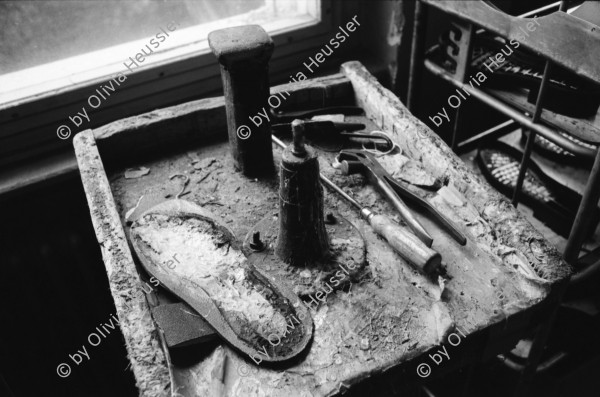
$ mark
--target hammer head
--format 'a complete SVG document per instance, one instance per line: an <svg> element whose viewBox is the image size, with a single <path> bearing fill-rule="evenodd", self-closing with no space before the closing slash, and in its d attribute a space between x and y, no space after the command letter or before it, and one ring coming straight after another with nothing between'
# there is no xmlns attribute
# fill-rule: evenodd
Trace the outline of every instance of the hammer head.
<svg viewBox="0 0 600 397"><path fill-rule="evenodd" d="M373 155L363 150L347 149L349 150L342 150L337 157L337 159L341 164L341 169L344 174L347 175L358 173L363 173L371 182L375 182L375 186L377 186L376 179L388 176L388 174L375 159Z"/></svg>
<svg viewBox="0 0 600 397"><path fill-rule="evenodd" d="M266 63L270 58L274 48L274 44L271 38L261 26L257 25L245 25L212 31L208 36L209 46L221 64L226 67L230 67L240 62L245 63L249 61L253 61L257 63Z"/></svg>

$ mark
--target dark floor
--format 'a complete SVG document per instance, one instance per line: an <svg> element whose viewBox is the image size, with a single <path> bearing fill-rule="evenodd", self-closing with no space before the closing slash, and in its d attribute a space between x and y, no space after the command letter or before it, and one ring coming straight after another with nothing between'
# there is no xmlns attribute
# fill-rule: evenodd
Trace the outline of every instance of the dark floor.
<svg viewBox="0 0 600 397"><path fill-rule="evenodd" d="M597 337L600 331L600 321L583 315L576 311L564 309L559 312L556 326L553 331L547 351L546 358L557 352L564 351L572 352L570 356L553 367L536 375L530 390L529 395L533 397L596 397L600 395L600 342ZM495 359L491 362L475 366L470 376L471 381L467 396L477 397L482 396L511 396L519 378L518 373L514 370L510 369L499 360ZM426 386L436 397L449 397L460 396L469 376L468 371L464 370L450 375L441 380L432 383Z"/></svg>
<svg viewBox="0 0 600 397"><path fill-rule="evenodd" d="M94 234L80 180L76 177L44 189L35 191L0 202L0 266L2 285L0 298L3 303L0 310L3 325L0 329L0 396L137 396L132 373L129 369L122 335L119 330L105 332L101 326L110 322L110 317L115 311L99 247ZM71 375L61 379L57 374L57 368L62 362L71 366ZM80 351L83 345L89 357L82 356L78 366L69 356ZM97 327L107 336L99 342L93 335L90 342L98 346L91 347L88 338L92 332L98 334Z"/></svg>

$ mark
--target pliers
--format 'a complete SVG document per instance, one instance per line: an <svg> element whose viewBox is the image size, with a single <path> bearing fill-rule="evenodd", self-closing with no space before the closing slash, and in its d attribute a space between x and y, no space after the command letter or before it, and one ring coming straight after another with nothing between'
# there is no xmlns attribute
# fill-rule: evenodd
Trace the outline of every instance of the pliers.
<svg viewBox="0 0 600 397"><path fill-rule="evenodd" d="M447 218L427 201L417 195L408 189L403 182L395 179L385 170L372 154L362 150L349 149L341 151L337 158L341 165L342 172L347 175L357 173L362 173L377 190L387 198L400 214L402 218L409 227L415 234L422 241L429 247L431 247L433 240L426 230L414 216L402 199L403 198L414 205L419 206L423 208L433 215L437 222L443 226L460 245L465 245L467 240L463 233Z"/></svg>
<svg viewBox="0 0 600 397"><path fill-rule="evenodd" d="M335 114L352 115L363 115L365 111L361 108L356 106L332 106L330 107L324 107L320 108L296 111L277 111L273 109L270 109L273 120L273 123L289 123L295 119L308 119L314 116Z"/></svg>
<svg viewBox="0 0 600 397"><path fill-rule="evenodd" d="M339 151L340 146L333 143L341 139L359 138L373 142L375 144L383 145L384 150L393 150L394 144L388 136L384 134L379 135L357 132L366 128L366 124L347 122L337 122L322 120L307 120L312 117L316 116L333 114L354 115L363 115L365 111L361 108L356 106L333 106L320 108L296 111L277 111L271 109L271 117L272 121L271 128L275 134L286 133L291 133L291 122L295 119L307 119L305 122L305 133L307 139L320 142L320 148L326 151Z"/></svg>

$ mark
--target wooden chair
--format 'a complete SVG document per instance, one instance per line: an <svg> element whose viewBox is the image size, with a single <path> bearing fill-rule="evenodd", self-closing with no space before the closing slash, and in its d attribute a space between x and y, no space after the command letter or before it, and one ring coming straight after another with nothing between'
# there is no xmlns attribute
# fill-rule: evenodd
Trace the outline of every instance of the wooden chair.
<svg viewBox="0 0 600 397"><path fill-rule="evenodd" d="M443 1L421 0L416 3L414 20L407 104L410 111L415 114L417 106L416 100L423 63L429 72L514 120L470 139L470 144L493 135L499 137L511 131L516 122L529 132L512 199L513 205L517 206L536 135L540 135L566 150L573 149L572 142L555 133L553 129L568 128L568 132L582 141L598 145L600 141L600 115L587 120L576 120L560 116L551 120L548 112L543 106L549 75L553 65L558 65L596 84L600 84L600 27L594 24L565 13L567 3L563 1L517 17L508 15L483 1ZM467 84L474 34L482 28L509 40L516 40L524 47L534 52L545 59L544 71L535 106L530 105L532 117L525 115L524 108L516 108L500 96ZM455 72L450 72L424 57L424 45L428 7L432 7L454 17L453 25L455 33L451 35L451 40L458 48L458 54L455 48L450 55L456 63ZM566 261L573 264L577 261L591 218L590 214L600 199L600 148L593 154L594 162L583 195L563 256ZM517 390L517 395L526 395L527 386L537 367L553 321L550 317L547 322L538 329ZM460 145L457 141L457 120L460 114L457 107L452 138L453 149ZM592 2L587 7L596 7L596 15L600 15L600 3ZM537 18L535 22L526 17L553 12ZM535 35L525 33L536 23ZM600 267L600 261L591 266Z"/></svg>
<svg viewBox="0 0 600 397"><path fill-rule="evenodd" d="M561 2L560 11L538 18L535 35L526 36L527 27L534 23L529 19L510 16L482 1L472 1L466 2L421 0L416 5L410 79L407 100L409 109L414 113L416 108L415 98L418 87L420 65L424 62L427 69L435 75L468 92L475 98L501 112L530 131L520 169L518 181L513 197L513 204L517 206L523 181L531 153L532 146L536 133L568 150L572 143L566 139L562 139L549 128L542 120L543 102L550 70L553 64L559 65L588 80L600 85L600 27L563 12L566 2ZM517 40L522 45L538 54L546 60L544 72L532 118L527 117L523 112L508 105L503 101L478 88L473 88L465 83L469 75L469 65L473 36L478 26L501 36L508 40ZM423 43L427 6L434 7L457 18L456 26L461 30L460 38L454 41L459 47L456 70L453 74L428 60L423 61ZM594 164L563 256L570 264L576 261L585 236L584 232L589 225L589 214L600 198L600 157L596 151ZM595 144L600 144L600 120L593 119L580 122L577 128L572 128L568 132L583 141ZM456 140L456 129L452 140Z"/></svg>

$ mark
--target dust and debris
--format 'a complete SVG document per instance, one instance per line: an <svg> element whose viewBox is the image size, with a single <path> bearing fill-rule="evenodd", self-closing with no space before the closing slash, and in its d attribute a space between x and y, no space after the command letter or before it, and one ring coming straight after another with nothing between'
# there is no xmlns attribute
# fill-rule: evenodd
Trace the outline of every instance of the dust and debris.
<svg viewBox="0 0 600 397"><path fill-rule="evenodd" d="M200 171L200 173L196 172L199 176L199 177L196 181L197 184L199 184L206 180L211 174L217 170L221 169L223 166L219 160L214 157L209 157L202 160L198 160L197 162L193 164L194 171ZM213 192L216 191L215 182L213 179L211 189ZM215 174L220 176L220 171ZM218 183L216 186L218 187Z"/></svg>
<svg viewBox="0 0 600 397"><path fill-rule="evenodd" d="M370 346L369 339L367 338L362 338L360 342L360 346L361 350L368 350Z"/></svg>
<svg viewBox="0 0 600 397"><path fill-rule="evenodd" d="M458 192L455 187L451 184L442 187L437 191L438 195L442 197L447 203L455 207L460 207L465 205L464 196Z"/></svg>
<svg viewBox="0 0 600 397"><path fill-rule="evenodd" d="M190 180L188 176L184 174L177 173L169 176L170 181L171 180L177 177L182 178L183 178L183 182L180 190L175 196L176 200L180 197L190 193L189 191L185 192L186 188L189 184ZM171 194L169 194L164 197L171 197Z"/></svg>
<svg viewBox="0 0 600 397"><path fill-rule="evenodd" d="M194 162L193 163L193 168L197 170L204 170L209 168L210 167L214 164L218 164L218 168L220 168L220 164L216 158L212 157L198 161Z"/></svg>
<svg viewBox="0 0 600 397"><path fill-rule="evenodd" d="M211 172L209 171L205 173L200 179L196 181L196 183L200 183L202 182L211 175Z"/></svg>
<svg viewBox="0 0 600 397"><path fill-rule="evenodd" d="M125 179L136 179L146 175L150 173L150 169L142 166L143 167L131 168L127 169L124 174Z"/></svg>
<svg viewBox="0 0 600 397"><path fill-rule="evenodd" d="M74 139L74 144L95 230L105 263L111 291L119 319L119 323L126 343L127 352L140 394L151 396L161 396L167 394L170 384L166 357L160 345L151 316L148 311L138 309L145 304L144 298L136 291L140 280L129 252L121 222L114 206L111 189L105 179L105 172L94 139L92 130L80 132ZM130 311L129 306L135 307ZM136 305L129 305L134 301Z"/></svg>
<svg viewBox="0 0 600 397"><path fill-rule="evenodd" d="M207 186L207 190L209 190L211 192L216 192L217 189L219 185L217 181L213 180L206 184Z"/></svg>
<svg viewBox="0 0 600 397"><path fill-rule="evenodd" d="M398 154L390 155L378 159L378 160L385 170L391 170L390 173L394 178L407 182L412 185L421 187L432 190L436 190L443 186L442 185L441 181L425 170L423 165L399 153Z"/></svg>
<svg viewBox="0 0 600 397"><path fill-rule="evenodd" d="M135 206L128 210L125 216L125 218L127 222L131 222L132 220L131 218L134 213L139 206L140 203L144 197L144 195L142 195L138 200Z"/></svg>

